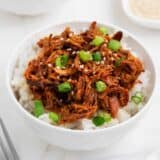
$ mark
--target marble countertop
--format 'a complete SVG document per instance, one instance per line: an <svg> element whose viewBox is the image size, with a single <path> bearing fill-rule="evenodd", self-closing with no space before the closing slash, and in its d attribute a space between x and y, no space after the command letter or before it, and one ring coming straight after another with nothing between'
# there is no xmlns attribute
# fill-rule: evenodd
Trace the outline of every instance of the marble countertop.
<svg viewBox="0 0 160 160"><path fill-rule="evenodd" d="M133 130L125 137L109 148L92 152L76 152L68 151L49 145L33 133L25 124L19 115L15 113L13 105L10 101L6 89L5 80L5 76L7 61L12 51L17 44L28 34L49 24L54 24L66 21L77 20L94 20L109 23L113 23L133 33L149 50L156 64L157 69L160 69L159 47L160 41L160 30L153 30L140 27L133 23L124 15L120 1L116 0L67 0L57 6L53 6L53 12L45 15L34 17L15 16L8 13L0 12L0 60L0 81L1 79L0 88L0 113L6 124L14 144L21 159L22 160L73 160L103 159L105 156L109 157L129 154L134 156L138 153L151 152L159 148L160 150L160 124L159 126L160 118L160 98L158 98L158 87L156 91L156 95L151 103L152 107L143 120L141 120L137 127Z"/></svg>

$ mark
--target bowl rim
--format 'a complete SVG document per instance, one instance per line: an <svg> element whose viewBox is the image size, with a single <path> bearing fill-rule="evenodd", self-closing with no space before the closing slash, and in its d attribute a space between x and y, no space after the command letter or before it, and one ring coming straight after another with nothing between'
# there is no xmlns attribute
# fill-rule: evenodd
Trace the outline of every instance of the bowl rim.
<svg viewBox="0 0 160 160"><path fill-rule="evenodd" d="M143 26L156 29L160 29L160 20L156 19L149 19L145 18L135 15L134 14L131 10L131 9L129 5L129 0L122 0L122 7L125 13L128 17L129 18L133 21L140 25L144 25Z"/></svg>
<svg viewBox="0 0 160 160"><path fill-rule="evenodd" d="M75 130L52 125L45 122L35 117L30 113L19 103L14 94L13 90L11 86L10 77L12 73L11 72L11 67L14 61L17 59L18 55L19 54L17 54L20 47L23 46L24 42L25 42L32 37L34 37L36 34L45 32L47 30L53 27L57 27L62 25L67 26L73 24L85 24L89 25L92 21L66 21L68 22L64 22L56 24L51 24L44 27L43 28L33 32L26 36L24 38L15 48L12 52L12 53L8 61L6 73L6 84L9 95L13 101L14 101L17 106L15 107L19 108L19 111L24 114L27 118L33 121L39 126L46 127L60 132L64 132L73 134L77 134L84 135L89 133L92 134L96 134L100 132L105 132L120 128L122 127L130 124L137 119L148 109L150 105L149 105L151 101L154 96L155 91L157 82L156 72L157 73L155 66L153 62L154 62L149 53L149 52L143 45L136 37L126 30L121 28L116 25L108 23L97 21L97 23L98 25L107 26L115 30L120 30L124 33L129 36L141 46L145 51L145 53L149 58L154 71L154 80L153 85L152 92L148 100L142 109L133 116L129 118L129 119L125 121L110 127L97 129L93 130Z"/></svg>

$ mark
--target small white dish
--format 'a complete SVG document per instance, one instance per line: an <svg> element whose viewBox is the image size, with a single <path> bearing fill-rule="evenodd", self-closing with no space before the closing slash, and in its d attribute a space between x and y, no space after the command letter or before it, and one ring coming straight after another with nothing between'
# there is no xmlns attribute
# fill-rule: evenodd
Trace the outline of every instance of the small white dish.
<svg viewBox="0 0 160 160"><path fill-rule="evenodd" d="M154 20L145 18L138 16L135 15L132 11L130 7L129 2L131 0L122 0L122 6L125 13L128 17L130 19L137 24L142 26L145 27L156 29L160 29L160 20Z"/></svg>
<svg viewBox="0 0 160 160"><path fill-rule="evenodd" d="M92 150L112 145L114 143L118 142L118 139L124 136L133 129L135 125L139 122L139 119L143 118L146 112L151 107L150 104L151 99L152 99L155 88L156 82L156 71L151 57L148 52L138 40L132 35L126 31L116 26L109 24L98 23L98 25L105 26L109 28L111 32L117 30L121 30L125 35L123 39L127 44L129 46L134 49L134 51L138 53L139 56L143 58L144 65L145 69L151 73L150 80L150 85L148 89L149 94L146 100L146 103L142 110L128 120L124 122L108 128L93 130L73 130L51 125L40 120L36 118L27 111L24 108L17 100L14 94L13 90L11 86L11 81L14 69L16 65L17 58L21 55L25 55L26 51L33 47L39 39L51 33L57 34L62 32L66 26L70 26L73 30L79 32L86 28L90 25L90 22L79 21L77 22L64 23L59 25L52 25L40 31L34 33L25 38L15 50L10 60L9 65L7 69L7 85L9 96L14 104L13 106L17 112L17 115L21 116L25 121L25 123L29 125L36 134L44 139L49 143L57 146L71 150Z"/></svg>

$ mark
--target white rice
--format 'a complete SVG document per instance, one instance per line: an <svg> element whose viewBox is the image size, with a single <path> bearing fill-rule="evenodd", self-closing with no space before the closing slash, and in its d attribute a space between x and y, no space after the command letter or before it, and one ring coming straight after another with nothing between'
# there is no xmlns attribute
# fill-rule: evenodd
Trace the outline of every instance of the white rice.
<svg viewBox="0 0 160 160"><path fill-rule="evenodd" d="M150 73L149 71L145 70L145 72L141 73L141 74L138 79L143 83L139 84L141 83L135 85L134 87L130 92L130 99L128 105L120 109L118 113L116 118L111 120L110 122L106 123L99 127L96 127L92 122L92 120L86 119L79 120L76 122L72 123L68 123L60 126L61 127L73 129L90 130L105 128L115 125L127 120L132 116L136 114L139 110L143 108L145 101L138 105L134 104L131 100L131 96L133 96L137 91L141 91L146 99L147 99L147 93L149 81ZM11 83L13 89L18 100L23 107L31 113L33 110L33 96L29 89L29 88L23 75L24 71L27 66L29 61L34 58L38 50L34 45L32 48L28 49L27 53L20 56L19 57L16 64L14 71L13 76ZM47 112L39 117L39 119L45 122L53 125L51 121L48 117L48 116ZM136 56L136 53L133 54Z"/></svg>
<svg viewBox="0 0 160 160"><path fill-rule="evenodd" d="M39 117L39 119L47 123L52 124L51 118L50 120L49 118L49 114L47 113L45 113Z"/></svg>

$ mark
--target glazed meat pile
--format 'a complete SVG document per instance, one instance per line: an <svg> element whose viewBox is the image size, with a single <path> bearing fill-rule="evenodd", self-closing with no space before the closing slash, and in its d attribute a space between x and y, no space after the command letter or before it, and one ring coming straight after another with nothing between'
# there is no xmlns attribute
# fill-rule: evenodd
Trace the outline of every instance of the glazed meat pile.
<svg viewBox="0 0 160 160"><path fill-rule="evenodd" d="M40 49L39 53L37 53L37 57L29 62L24 74L30 89L35 99L39 99L43 102L46 111L53 111L61 115L61 119L59 123L73 122L79 119L86 118L92 118L98 110L104 110L111 114L115 118L119 108L127 105L129 98L129 90L133 87L135 83L142 83L136 79L144 69L142 64L139 59L133 56L129 51L122 48L122 46L116 47L119 45L124 33L120 32L120 31L112 35L107 34L104 29L99 27L96 22L92 22L89 29L79 34L72 32L70 28L66 28L60 35L53 36L52 34L42 39L37 43ZM112 41L120 42L117 43L108 44Z"/></svg>

